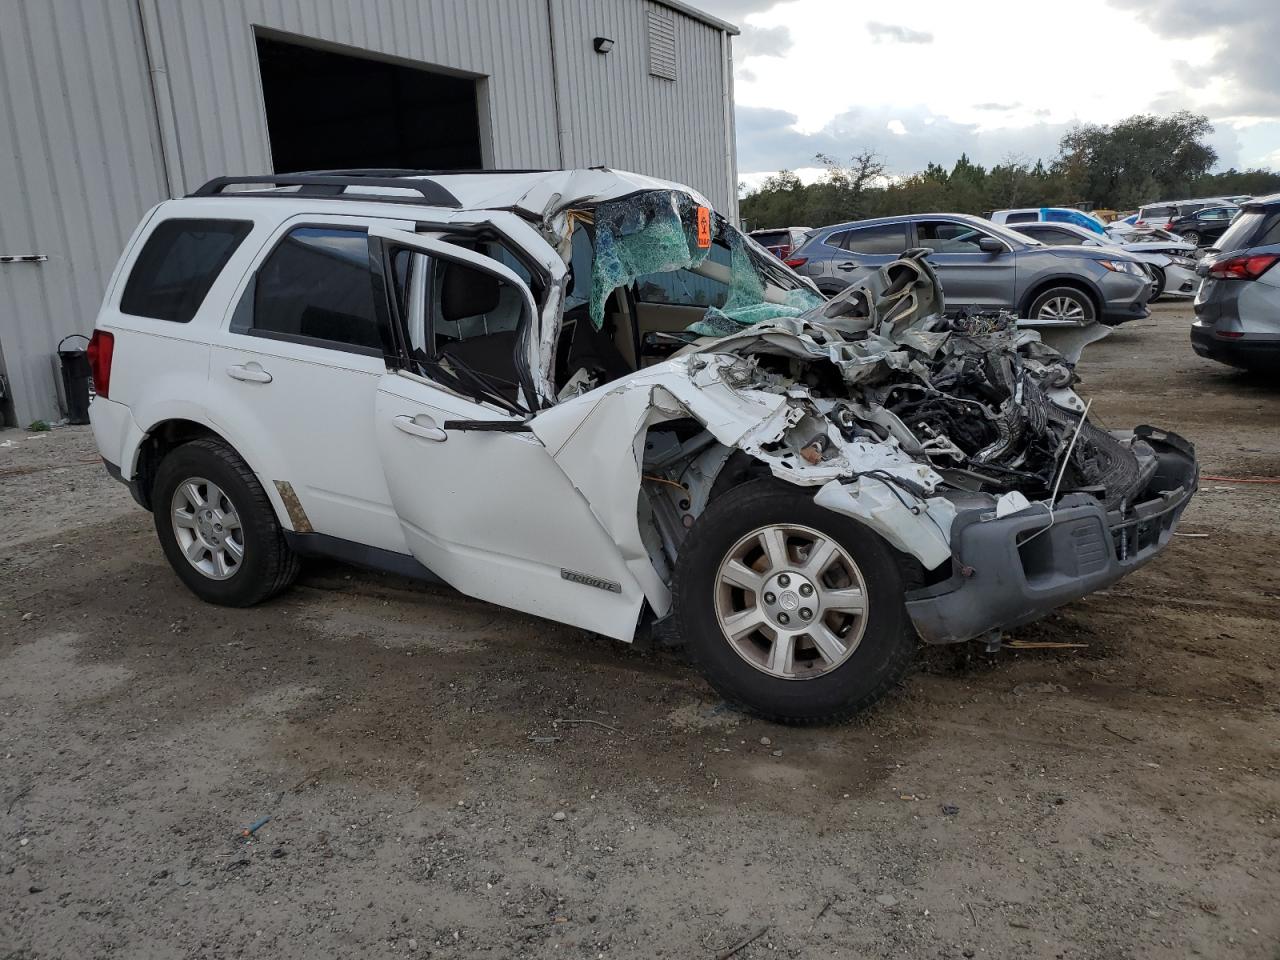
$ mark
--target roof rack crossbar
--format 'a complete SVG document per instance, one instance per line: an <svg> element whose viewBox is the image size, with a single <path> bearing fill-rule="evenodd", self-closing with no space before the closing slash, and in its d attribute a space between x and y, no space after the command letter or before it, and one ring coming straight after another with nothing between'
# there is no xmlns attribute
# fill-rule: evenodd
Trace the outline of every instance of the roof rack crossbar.
<svg viewBox="0 0 1280 960"><path fill-rule="evenodd" d="M322 197L330 199L409 203L454 208L462 206L452 193L434 181L393 175L385 176L386 171L353 172L346 171L333 175L314 175L308 174L231 176L213 178L187 196L194 197L222 196L228 186L243 185L298 186L300 191L281 194L245 191L236 193L236 197ZM422 198L390 195L375 195L343 192L347 187L371 187L392 188L416 192Z"/></svg>

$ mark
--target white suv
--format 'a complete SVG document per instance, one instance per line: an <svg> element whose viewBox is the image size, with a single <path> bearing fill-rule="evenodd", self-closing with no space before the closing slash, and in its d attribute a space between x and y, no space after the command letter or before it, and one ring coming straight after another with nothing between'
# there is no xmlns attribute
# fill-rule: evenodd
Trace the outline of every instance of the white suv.
<svg viewBox="0 0 1280 960"><path fill-rule="evenodd" d="M1058 352L1004 316L945 320L937 278L920 258L901 259L831 302L721 218L691 188L606 169L431 175L386 170L214 180L189 197L157 205L134 233L110 282L92 343L94 434L107 467L154 516L161 545L179 577L205 601L242 606L268 599L296 577L300 556L321 555L448 583L466 594L627 641L655 626L680 639L722 694L776 720L811 722L844 717L874 701L903 676L918 635L932 643L987 638L1111 582L1162 549L1195 484L1196 462L1186 441L1149 427L1114 436L1089 424L1072 386L1074 361L1096 331L1070 326Z"/></svg>

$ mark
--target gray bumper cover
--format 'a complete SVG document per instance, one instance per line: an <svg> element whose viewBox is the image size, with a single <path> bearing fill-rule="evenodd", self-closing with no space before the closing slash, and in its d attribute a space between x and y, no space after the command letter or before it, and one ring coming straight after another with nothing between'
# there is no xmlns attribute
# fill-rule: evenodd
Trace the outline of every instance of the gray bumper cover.
<svg viewBox="0 0 1280 960"><path fill-rule="evenodd" d="M928 643L958 642L1035 621L1058 607L1111 584L1154 558L1170 541L1175 524L1196 489L1198 470L1191 444L1176 435L1141 426L1133 432L1156 449L1158 465L1139 502L1124 512L1107 513L1096 499L1085 494L1068 495L1060 501L1050 529L1030 539L1047 525L1048 512L1038 507L993 520L988 510L970 510L958 513L952 526L953 572L948 580L907 594L907 609L920 636Z"/></svg>

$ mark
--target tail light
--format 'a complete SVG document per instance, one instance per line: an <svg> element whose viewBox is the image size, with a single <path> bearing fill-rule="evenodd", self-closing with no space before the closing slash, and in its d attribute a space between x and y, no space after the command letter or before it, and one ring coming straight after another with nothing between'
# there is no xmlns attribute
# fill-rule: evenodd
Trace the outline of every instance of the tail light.
<svg viewBox="0 0 1280 960"><path fill-rule="evenodd" d="M114 347L114 334L101 330L94 330L87 351L95 393L104 398L109 397L111 371Z"/></svg>
<svg viewBox="0 0 1280 960"><path fill-rule="evenodd" d="M1280 255L1272 254L1254 254L1227 258L1213 263L1208 270L1208 275L1215 279L1256 280L1271 268L1280 259Z"/></svg>
<svg viewBox="0 0 1280 960"><path fill-rule="evenodd" d="M783 260L787 266L793 269L798 269L806 264L808 259L807 257L789 257Z"/></svg>

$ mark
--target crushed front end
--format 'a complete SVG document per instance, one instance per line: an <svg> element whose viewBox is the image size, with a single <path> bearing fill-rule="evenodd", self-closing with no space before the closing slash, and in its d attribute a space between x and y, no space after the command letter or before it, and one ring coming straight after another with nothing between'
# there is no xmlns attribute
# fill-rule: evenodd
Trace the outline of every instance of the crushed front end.
<svg viewBox="0 0 1280 960"><path fill-rule="evenodd" d="M1012 315L947 316L940 287L928 263L919 255L895 262L860 287L794 318L776 318L690 349L684 358L693 383L727 385L745 399L784 398L773 414L743 433L733 445L775 476L799 485L816 486L815 502L863 522L920 565L924 585L907 593L906 607L922 639L936 643L963 641L1022 625L1105 586L1149 561L1168 544L1175 524L1195 491L1198 473L1193 447L1175 434L1145 426L1111 433L1090 421L1087 406L1072 389L1081 348L1097 336L1088 328L1048 331L1022 329Z"/></svg>

